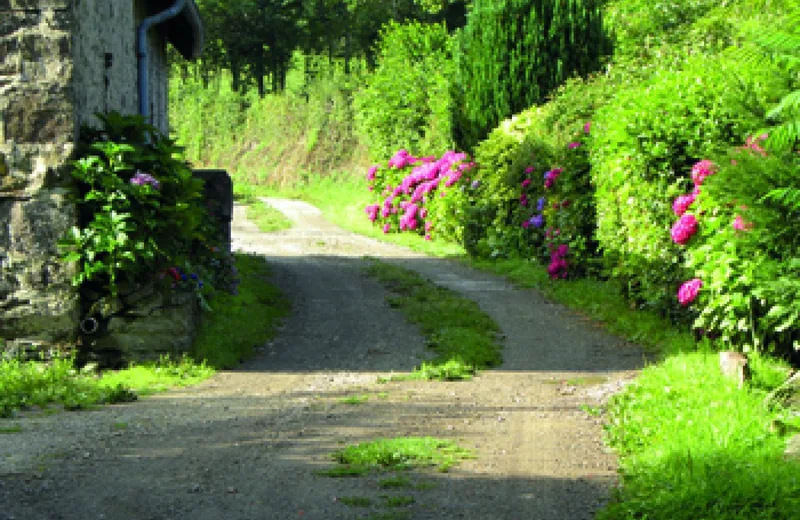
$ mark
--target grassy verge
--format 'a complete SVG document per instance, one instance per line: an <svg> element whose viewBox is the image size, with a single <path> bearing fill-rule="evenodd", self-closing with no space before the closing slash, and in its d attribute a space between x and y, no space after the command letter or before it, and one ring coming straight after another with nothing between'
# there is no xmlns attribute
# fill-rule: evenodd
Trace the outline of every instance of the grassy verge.
<svg viewBox="0 0 800 520"><path fill-rule="evenodd" d="M436 354L432 361L424 363L409 376L397 376L393 379L404 378L447 380L470 379L476 370L499 365L502 361L499 344L497 340L498 326L490 317L481 311L477 304L435 284L410 271L378 261L372 261L366 272L385 285L392 294L389 300L390 305L399 309L409 321L418 325Z"/></svg>
<svg viewBox="0 0 800 520"><path fill-rule="evenodd" d="M68 410L84 409L100 404L135 400L138 395L147 395L175 387L195 384L213 375L215 369L231 367L252 354L255 346L262 344L272 336L278 320L288 312L288 303L267 281L269 270L262 258L244 255L236 255L241 282L238 296L219 292L211 303L214 311L204 317L192 357L184 357L178 360L163 358L158 362L134 365L124 370L106 371L100 374L77 370L72 359L58 359L48 363L11 361L0 361L0 417L12 417L19 410L56 405Z"/></svg>
<svg viewBox="0 0 800 520"><path fill-rule="evenodd" d="M204 360L208 365L217 369L230 368L251 357L255 353L255 348L264 344L271 338L278 323L289 311L289 302L269 281L270 272L267 264L263 258L253 255L236 254L236 264L241 280L237 296L221 292L211 303L213 311L205 316L198 333L192 353L193 359Z"/></svg>
<svg viewBox="0 0 800 520"><path fill-rule="evenodd" d="M620 455L623 480L623 486L613 501L598 517L603 520L640 518L672 520L709 519L756 520L797 518L800 507L800 466L782 458L785 441L773 426L776 421L789 420L782 411L765 407L763 402L766 390L787 374L772 362L764 360L755 361L752 385L740 391L735 383L720 374L717 353L694 352L670 357L662 363L645 369L634 385L614 398L607 412L607 440Z"/></svg>

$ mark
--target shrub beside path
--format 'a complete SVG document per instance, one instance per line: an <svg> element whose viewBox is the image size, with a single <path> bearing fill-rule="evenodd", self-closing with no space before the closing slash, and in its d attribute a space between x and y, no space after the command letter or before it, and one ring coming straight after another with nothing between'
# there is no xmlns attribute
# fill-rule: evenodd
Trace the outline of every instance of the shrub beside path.
<svg viewBox="0 0 800 520"><path fill-rule="evenodd" d="M193 520L403 518L419 519L590 520L616 484L616 459L601 443L601 421L584 410L601 404L635 374L643 359L640 350L606 333L569 310L545 301L536 291L516 289L503 280L447 260L428 258L410 251L346 232L325 221L317 209L299 201L264 199L295 222L294 229L263 235L235 208L234 248L267 256L274 272L274 281L293 301L293 313L273 342L261 348L258 356L235 371L223 372L203 384L124 405L109 406L96 411L50 415L29 414L12 421L22 432L0 435L0 520L182 519ZM467 382L398 381L378 385L377 376L411 369L429 356L422 336L385 302L386 290L361 274L364 254L408 268L475 301L498 323L504 334L504 364ZM377 483L388 475L376 473L346 479L321 476L319 472L334 466L329 454L347 444L398 436L432 436L454 440L478 455L443 473L428 470L405 473L413 485L397 491L381 489ZM413 503L391 508L385 495L412 497ZM369 499L370 506L362 508L344 504L349 496Z"/></svg>

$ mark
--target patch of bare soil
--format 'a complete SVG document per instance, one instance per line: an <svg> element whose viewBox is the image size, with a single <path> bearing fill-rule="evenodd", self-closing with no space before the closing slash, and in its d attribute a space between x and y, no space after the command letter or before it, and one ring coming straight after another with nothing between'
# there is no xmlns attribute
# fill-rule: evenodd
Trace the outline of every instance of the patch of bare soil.
<svg viewBox="0 0 800 520"><path fill-rule="evenodd" d="M634 376L643 359L639 350L585 322L568 310L544 300L536 291L516 289L501 279L443 260L433 259L345 232L326 222L315 208L297 201L267 200L297 223L294 229L269 235L258 232L237 207L234 223L234 248L264 255L274 267L274 281L291 297L295 310L274 342L263 346L258 357L237 370L221 373L201 385L95 411L24 417L10 421L23 431L0 435L0 520L57 520L132 519L141 520L372 519L579 520L592 518L616 482L616 460L601 442L601 422L585 410L600 404ZM469 382L377 382L378 376L410 370L428 356L421 335L385 302L385 289L361 274L364 254L402 265L474 300L498 322L505 336L504 365ZM432 436L453 439L478 455L445 473L429 470L402 472L408 483L402 488L381 488L381 480L398 475L381 473L334 479L319 473L334 466L329 454L347 444L394 436ZM369 500L366 506L349 505L354 496Z"/></svg>

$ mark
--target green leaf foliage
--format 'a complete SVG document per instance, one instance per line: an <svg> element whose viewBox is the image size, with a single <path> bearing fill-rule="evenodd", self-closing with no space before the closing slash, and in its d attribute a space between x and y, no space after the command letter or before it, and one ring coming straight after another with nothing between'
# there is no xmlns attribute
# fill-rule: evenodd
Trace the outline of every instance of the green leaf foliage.
<svg viewBox="0 0 800 520"><path fill-rule="evenodd" d="M504 119L533 105L544 101L549 92L574 75L585 75L599 68L601 59L609 49L609 42L603 31L601 2L593 0L475 0L468 14L467 24L460 36L457 58L456 100L457 142L460 148L470 150Z"/></svg>
<svg viewBox="0 0 800 520"><path fill-rule="evenodd" d="M397 149L404 148L416 155L439 154L452 147L451 113L452 102L449 90L453 74L451 39L444 24L424 24L413 22L407 24L389 23L381 30L376 70L367 79L367 86L358 93L356 99L358 130L365 138L373 158L387 158Z"/></svg>

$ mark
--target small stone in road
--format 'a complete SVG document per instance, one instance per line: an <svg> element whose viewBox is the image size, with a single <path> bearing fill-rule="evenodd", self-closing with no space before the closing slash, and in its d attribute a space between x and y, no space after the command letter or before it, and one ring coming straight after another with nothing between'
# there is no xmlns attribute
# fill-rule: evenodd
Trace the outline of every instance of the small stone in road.
<svg viewBox="0 0 800 520"><path fill-rule="evenodd" d="M234 487L228 487L227 489L227 493L230 494L236 494L238 493L238 489Z"/></svg>

